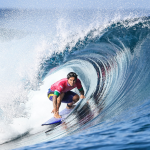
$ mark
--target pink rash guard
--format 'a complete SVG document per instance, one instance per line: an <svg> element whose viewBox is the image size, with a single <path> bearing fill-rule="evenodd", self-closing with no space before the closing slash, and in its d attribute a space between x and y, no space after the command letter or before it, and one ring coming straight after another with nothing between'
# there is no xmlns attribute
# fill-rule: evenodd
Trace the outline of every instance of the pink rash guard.
<svg viewBox="0 0 150 150"><path fill-rule="evenodd" d="M51 88L51 90L56 92L57 94L57 91L60 95L60 93L69 91L76 87L77 87L79 91L82 91L83 89L81 83L81 82L78 78L74 86L70 86L68 83L68 79L66 78L64 78L58 81L52 85L51 86L50 90Z"/></svg>

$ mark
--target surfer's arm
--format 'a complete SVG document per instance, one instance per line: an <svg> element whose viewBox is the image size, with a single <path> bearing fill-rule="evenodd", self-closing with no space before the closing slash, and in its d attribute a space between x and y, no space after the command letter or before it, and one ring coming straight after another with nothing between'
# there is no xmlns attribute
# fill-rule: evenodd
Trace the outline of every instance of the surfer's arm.
<svg viewBox="0 0 150 150"><path fill-rule="evenodd" d="M80 97L81 99L85 98L84 93L83 87L81 90L79 88L80 95L81 93Z"/></svg>
<svg viewBox="0 0 150 150"><path fill-rule="evenodd" d="M64 92L60 93L57 91L54 92L53 101L53 106L54 110L53 108L54 117L57 118L61 118L61 116L59 114L59 108L61 104L61 101L64 96L64 93L62 93Z"/></svg>
<svg viewBox="0 0 150 150"><path fill-rule="evenodd" d="M78 78L77 83L77 87L81 95L80 96L81 99L85 98L84 94L84 90L82 86L81 82Z"/></svg>
<svg viewBox="0 0 150 150"><path fill-rule="evenodd" d="M54 95L53 98L53 106L54 110L53 108L54 114L58 111L57 108L57 95Z"/></svg>
<svg viewBox="0 0 150 150"><path fill-rule="evenodd" d="M59 114L59 109L61 101L57 101L57 97L59 96L55 95L53 97L53 106L54 108L52 112L54 113L54 117L57 118L61 118L61 116Z"/></svg>
<svg viewBox="0 0 150 150"><path fill-rule="evenodd" d="M54 91L53 101L54 113L57 112L59 112L60 102L61 104L60 96L60 92L57 90Z"/></svg>

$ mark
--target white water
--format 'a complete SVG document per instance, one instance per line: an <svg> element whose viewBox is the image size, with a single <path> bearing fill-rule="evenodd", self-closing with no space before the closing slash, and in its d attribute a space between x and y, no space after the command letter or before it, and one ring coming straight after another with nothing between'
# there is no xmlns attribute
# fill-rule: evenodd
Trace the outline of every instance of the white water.
<svg viewBox="0 0 150 150"><path fill-rule="evenodd" d="M49 119L49 118L53 116L53 115L51 112L53 107L52 103L47 97L47 93L48 89L51 85L52 84L63 77L66 77L67 73L73 70L69 69L63 69L58 72L48 76L43 82L39 89L36 91L30 91L29 95L28 93L26 99L27 100L29 100L25 103L21 103L18 99L18 103L20 103L20 105L14 111L19 108L20 109L16 111L20 114L19 115L18 117L15 117L9 116L12 117L10 122L9 123L7 119L7 125L5 122L5 115L3 114L4 117L3 118L0 124L0 129L1 127L0 133L1 131L0 138L0 142L2 143L9 140L14 139L21 136L27 134L25 133L34 134L44 130L47 127L43 127L40 125ZM60 110L64 109L66 106L65 104L61 104ZM24 116L22 118L21 115L25 113L23 112L26 112ZM7 112L9 113L13 112L11 111ZM25 91L20 91L23 92ZM61 77L60 75L61 73Z"/></svg>

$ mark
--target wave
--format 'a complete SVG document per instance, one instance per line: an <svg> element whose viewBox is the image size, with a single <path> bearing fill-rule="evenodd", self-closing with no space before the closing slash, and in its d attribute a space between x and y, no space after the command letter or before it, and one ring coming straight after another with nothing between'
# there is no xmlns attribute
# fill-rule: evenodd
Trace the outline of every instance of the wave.
<svg viewBox="0 0 150 150"><path fill-rule="evenodd" d="M70 69L76 72L81 80L86 93L86 98L80 101L70 115L66 119L64 123L58 126L45 137L41 141L40 137L35 143L50 140L73 134L101 123L113 118L117 120L126 119L125 117L121 118L122 114L126 114L138 106L140 106L148 100L150 96L149 92L150 88L149 80L150 76L150 65L149 58L150 54L149 49L150 18L148 17L122 20L115 22L110 22L103 26L103 25L93 28L85 36L80 37L75 41L76 35L71 36L72 41L68 42L64 42L64 48L59 52L53 51L53 54L42 58L42 63L34 70L38 70L37 74L39 83L38 88L44 87L44 94L37 91L33 91L39 96L38 99L44 99L44 95L46 96L47 81L50 77L51 81L54 79L53 75L57 74L56 79L60 78L60 73L63 77ZM25 113L28 113L28 108L22 108L23 106L16 111L15 116L20 117L19 110L27 110L23 113L25 120L19 119L19 124L22 120L22 125L26 127L21 128L20 133L16 132L13 137L8 139L10 140L21 137L25 133L29 134L31 130L34 129L34 125L40 123L31 119L32 129L27 125L30 117ZM19 92L22 99L22 103L26 103L26 96L28 92L26 89L32 90L32 84L25 79L25 89L21 87ZM7 30L6 34L11 32L13 36L10 40L21 35L26 36L27 32ZM36 106L41 104L35 96L34 110L37 114L37 109L41 114L40 110L35 108ZM17 96L15 103L16 109L20 104L20 103ZM0 32L5 32L4 27ZM62 74L61 70L65 70L65 73ZM1 114L0 119L5 117ZM25 90L25 94L20 92ZM34 112L32 115L36 118ZM27 56L31 53L27 52ZM31 59L31 64L33 63L32 58ZM7 38L3 39L7 41ZM32 92L28 94L32 95ZM11 104L9 108L12 108ZM45 102L47 106L46 101L42 100ZM54 48L56 43L54 43ZM48 109L50 109L47 105Z"/></svg>
<svg viewBox="0 0 150 150"><path fill-rule="evenodd" d="M78 131L100 123L108 119L119 115L139 105L149 98L150 94L149 95L150 86L149 82L150 78L150 63L149 59L150 55L149 48L149 37L150 30L149 28L150 22L150 17L142 17L144 18L139 18L122 21L116 23L112 23L108 27L101 31L100 29L90 31L84 38L82 41L80 38L74 47L69 47L69 42L63 52L64 53L54 54L42 64L42 69L44 69L43 77L48 73L51 68L56 67L59 63L62 66L54 71L55 72L59 71L60 68L64 68L71 67L79 76L84 86L86 93L86 99L80 101L80 102L75 108L69 117L65 120L64 124L60 125L50 132L51 139L61 137ZM65 131L63 126L65 126Z"/></svg>

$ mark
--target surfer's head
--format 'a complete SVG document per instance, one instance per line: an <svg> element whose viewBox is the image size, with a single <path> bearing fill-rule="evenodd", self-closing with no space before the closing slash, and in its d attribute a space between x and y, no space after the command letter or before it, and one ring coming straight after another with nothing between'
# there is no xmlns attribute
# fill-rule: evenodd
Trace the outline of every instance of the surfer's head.
<svg viewBox="0 0 150 150"><path fill-rule="evenodd" d="M77 76L79 75L75 74L77 73L71 72L69 74L68 72L67 79L68 79L72 77L74 77L77 81Z"/></svg>
<svg viewBox="0 0 150 150"><path fill-rule="evenodd" d="M67 76L68 81L69 85L74 86L76 82L77 78L78 75L76 73L72 72L70 72Z"/></svg>

